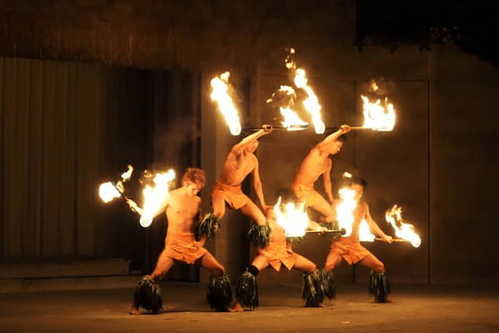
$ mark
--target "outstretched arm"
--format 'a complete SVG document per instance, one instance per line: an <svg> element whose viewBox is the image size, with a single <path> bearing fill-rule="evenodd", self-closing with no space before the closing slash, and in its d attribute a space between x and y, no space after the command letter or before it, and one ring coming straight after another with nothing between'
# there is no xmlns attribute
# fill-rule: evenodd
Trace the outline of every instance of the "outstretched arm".
<svg viewBox="0 0 499 333"><path fill-rule="evenodd" d="M334 199L332 191L331 172L332 168L332 162L328 157L328 166L326 171L322 174L323 179L324 189L327 195L329 202L330 202L332 206L334 202Z"/></svg>
<svg viewBox="0 0 499 333"><path fill-rule="evenodd" d="M269 125L262 125L262 129L261 129L254 133L245 137L245 138L235 145L232 149L237 152L242 150L247 146L254 143L256 141L261 137L268 134L272 131L272 127Z"/></svg>
<svg viewBox="0 0 499 333"><path fill-rule="evenodd" d="M365 217L369 225L370 229L384 241L388 243L392 243L392 237L387 235L382 231L374 220L371 216L368 205L366 203L366 212Z"/></svg>
<svg viewBox="0 0 499 333"><path fill-rule="evenodd" d="M349 132L350 130L351 132L351 127L348 125L341 125L339 129L335 132L326 137L323 141L319 143L317 147L320 149L323 147L324 147L337 140L340 136Z"/></svg>
<svg viewBox="0 0 499 333"><path fill-rule="evenodd" d="M259 164L257 159L255 157L256 164L254 169L253 170L253 188L258 198L261 207L264 212L267 208L267 205L266 205L263 192L263 188L259 172Z"/></svg>

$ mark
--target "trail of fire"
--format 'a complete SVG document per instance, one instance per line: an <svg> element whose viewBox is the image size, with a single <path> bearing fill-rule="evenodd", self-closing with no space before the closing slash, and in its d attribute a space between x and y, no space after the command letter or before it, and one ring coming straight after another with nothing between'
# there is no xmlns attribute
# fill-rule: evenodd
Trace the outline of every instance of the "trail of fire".
<svg viewBox="0 0 499 333"><path fill-rule="evenodd" d="M352 127L353 130L368 129L378 131L392 131L396 122L396 111L394 105L389 101L387 97L383 99L379 98L372 100L367 96L361 94L361 98L363 102L363 110L364 122L363 126ZM379 89L375 81L373 81L371 85L371 91L375 92Z"/></svg>
<svg viewBox="0 0 499 333"><path fill-rule="evenodd" d="M355 220L355 216L354 213L356 208L357 208L356 191L351 189L347 187L342 187L339 191L340 202L336 205L336 209L337 219L339 224L339 228L345 230L344 237L349 237L352 233L352 227ZM371 242L375 240L375 236L371 232L368 224L366 220L362 219L359 226L359 240L364 241Z"/></svg>
<svg viewBox="0 0 499 333"><path fill-rule="evenodd" d="M229 128L231 134L235 136L239 135L241 132L241 124L240 120L239 113L231 95L232 90L230 84L229 85L230 72L225 72L215 77L210 81L211 88L211 92L210 96L211 100L217 103L218 109L222 114Z"/></svg>
<svg viewBox="0 0 499 333"><path fill-rule="evenodd" d="M293 202L289 202L283 205L281 203L281 197L279 197L277 203L273 207L274 215L275 213L277 223L283 228L287 237L300 237L304 236L309 225L310 220L306 212L304 207L304 203L300 203L296 204ZM284 206L284 209L281 207Z"/></svg>
<svg viewBox="0 0 499 333"><path fill-rule="evenodd" d="M175 172L171 169L164 173L155 173L153 180L154 185L146 185L143 191L143 207L141 207L133 200L127 197L125 194L124 182L129 180L133 171L133 167L129 165L127 171L121 175L122 180L115 182L108 182L104 183L99 186L99 196L104 203L108 203L117 198L123 198L133 212L134 211L140 215L140 222L141 226L146 227L150 226L154 217L157 215L164 206L165 200L168 198L169 188L172 182L175 178Z"/></svg>
<svg viewBox="0 0 499 333"><path fill-rule="evenodd" d="M415 231L415 227L411 224L405 223L402 217L402 207L395 205L386 211L385 216L385 220L393 227L395 231L395 235L399 238L410 242L412 246L418 248L421 244L421 239L419 235Z"/></svg>

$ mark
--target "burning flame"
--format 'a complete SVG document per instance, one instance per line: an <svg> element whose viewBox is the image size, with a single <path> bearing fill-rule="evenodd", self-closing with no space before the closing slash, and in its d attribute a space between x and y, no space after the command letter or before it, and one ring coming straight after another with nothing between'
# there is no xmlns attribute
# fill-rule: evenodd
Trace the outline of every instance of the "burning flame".
<svg viewBox="0 0 499 333"><path fill-rule="evenodd" d="M229 128L231 134L235 136L241 134L241 127L239 115L238 111L232 98L229 92L230 88L229 82L230 72L225 72L218 76L213 78L210 83L212 90L210 96L212 101L216 102L218 106L218 110L222 113Z"/></svg>
<svg viewBox="0 0 499 333"><path fill-rule="evenodd" d="M409 241L413 247L419 247L421 244L421 239L419 235L415 232L415 228L412 224L404 223L402 216L402 207L395 205L390 209L385 212L385 218L388 223L391 224L395 231L395 235L398 237Z"/></svg>
<svg viewBox="0 0 499 333"><path fill-rule="evenodd" d="M99 187L99 196L104 203L108 203L117 198L121 197L124 192L124 185L123 183L129 180L133 172L133 166L128 165L128 170L121 175L121 180L115 183L111 182L102 183Z"/></svg>
<svg viewBox="0 0 499 333"><path fill-rule="evenodd" d="M379 131L392 131L394 127L396 120L395 107L391 104L386 97L383 104L379 98L375 102L371 102L369 98L361 94L361 98L363 101L364 128L368 128Z"/></svg>
<svg viewBox="0 0 499 333"><path fill-rule="evenodd" d="M153 183L154 181L154 186L147 185L143 190L144 202L141 214L140 223L142 227L146 228L151 224L153 219L159 212L163 208L165 200L168 198L169 190L171 183L175 178L175 174L174 170L170 169L165 173L158 173L154 176Z"/></svg>
<svg viewBox="0 0 499 333"><path fill-rule="evenodd" d="M302 130L308 126L308 123L302 120L295 111L288 107L280 107L280 112L284 119L281 123L283 127L290 131Z"/></svg>
<svg viewBox="0 0 499 333"><path fill-rule="evenodd" d="M116 187L112 182L105 182L107 183L102 183L99 187L99 196L104 203L108 203L115 199L121 197L121 194Z"/></svg>
<svg viewBox="0 0 499 333"><path fill-rule="evenodd" d="M296 203L290 202L284 204L284 210L282 209L281 204L281 198L280 196L277 202L274 206L273 210L275 214L277 223L283 228L287 237L301 237L305 235L307 228L309 224L309 218L306 212L304 207L304 203L294 204Z"/></svg>
<svg viewBox="0 0 499 333"><path fill-rule="evenodd" d="M356 191L346 187L344 187L339 190L340 202L336 205L336 209L337 219L339 223L339 229L345 229L346 233L345 232L344 237L349 237L352 233L352 227L355 220L354 212L357 206L357 200L355 199ZM367 241L371 242L375 240L375 236L371 232L368 224L366 220L363 218L359 225L359 241ZM351 176L348 172L347 174Z"/></svg>
<svg viewBox="0 0 499 333"><path fill-rule="evenodd" d="M303 102L305 109L310 113L316 134L323 134L325 131L325 125L322 120L321 113L321 106L317 97L312 88L308 85L308 81L305 70L299 68L295 70L295 75L294 82L297 88L302 88L307 94L307 98Z"/></svg>
<svg viewBox="0 0 499 333"><path fill-rule="evenodd" d="M376 92L379 88L379 87L376 82L376 81L373 80L371 83L371 87L370 87L373 92Z"/></svg>

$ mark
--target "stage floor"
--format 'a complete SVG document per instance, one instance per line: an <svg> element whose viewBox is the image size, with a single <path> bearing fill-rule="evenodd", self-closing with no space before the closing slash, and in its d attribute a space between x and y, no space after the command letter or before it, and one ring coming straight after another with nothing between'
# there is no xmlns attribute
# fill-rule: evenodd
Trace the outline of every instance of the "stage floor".
<svg viewBox="0 0 499 333"><path fill-rule="evenodd" d="M205 289L203 284L167 283L161 287L167 312L157 315L129 316L127 312L132 291L128 289L64 291L10 294L0 294L0 332L190 332L206 332L229 333L250 332L254 333L275 332L414 332L422 333L435 332L499 332L499 292L495 290L470 291L454 288L393 286L392 304L375 304L367 294L365 286L357 285L339 286L337 300L322 308L302 308L299 286L262 287L260 291L262 306L255 311L242 313L212 313L204 301Z"/></svg>

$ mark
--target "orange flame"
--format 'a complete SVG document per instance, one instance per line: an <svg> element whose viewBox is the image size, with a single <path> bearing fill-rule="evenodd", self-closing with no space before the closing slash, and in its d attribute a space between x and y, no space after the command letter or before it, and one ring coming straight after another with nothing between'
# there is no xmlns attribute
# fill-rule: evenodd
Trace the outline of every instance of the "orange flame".
<svg viewBox="0 0 499 333"><path fill-rule="evenodd" d="M281 197L279 197L278 201L273 207L274 215L275 213L277 223L283 228L287 237L301 237L305 235L307 228L309 224L309 218L306 212L304 207L304 203L294 204L296 203L290 202L286 203L283 210L281 206Z"/></svg>
<svg viewBox="0 0 499 333"><path fill-rule="evenodd" d="M361 94L361 98L363 101L364 128L369 128L378 131L392 131L394 127L396 120L396 116L395 109L392 103L390 103L386 97L383 104L379 98L375 102L371 102L369 98Z"/></svg>
<svg viewBox="0 0 499 333"><path fill-rule="evenodd" d="M398 237L409 241L413 247L419 247L421 244L421 239L419 235L415 231L415 227L411 224L405 223L402 217L402 207L395 205L390 209L385 212L385 218L388 223L391 224L395 231L395 235Z"/></svg>
<svg viewBox="0 0 499 333"><path fill-rule="evenodd" d="M141 214L140 223L144 228L148 227L152 223L153 219L160 211L164 206L164 204L169 194L169 188L172 182L175 178L175 174L174 170L170 169L165 173L156 173L153 179L154 186L147 185L143 190L144 202L143 207L139 213Z"/></svg>
<svg viewBox="0 0 499 333"><path fill-rule="evenodd" d="M344 187L339 190L340 202L336 205L336 209L337 219L339 223L339 229L345 229L346 233L342 236L349 237L352 232L352 227L355 220L354 212L357 206L356 191L348 187ZM367 241L371 242L375 240L375 236L371 232L368 224L366 220L362 219L359 226L359 241Z"/></svg>
<svg viewBox="0 0 499 333"><path fill-rule="evenodd" d="M105 182L107 183L102 183L99 187L99 196L104 203L108 203L115 199L121 197L121 194L116 187L112 182Z"/></svg>
<svg viewBox="0 0 499 333"><path fill-rule="evenodd" d="M235 136L241 134L241 127L239 113L234 102L232 97L230 93L230 86L229 81L230 73L226 72L218 76L213 78L210 82L212 90L210 96L211 100L217 103L218 109L222 114L226 122L229 127L230 133Z"/></svg>

